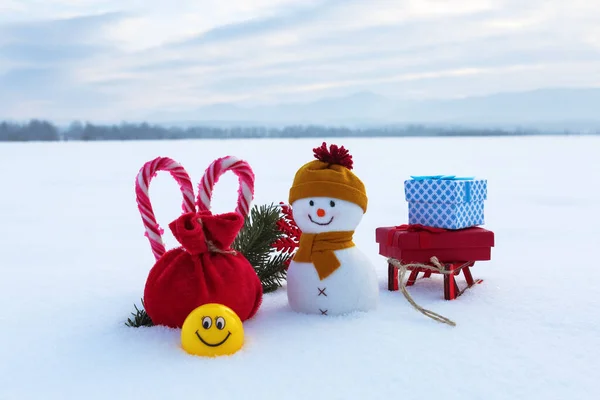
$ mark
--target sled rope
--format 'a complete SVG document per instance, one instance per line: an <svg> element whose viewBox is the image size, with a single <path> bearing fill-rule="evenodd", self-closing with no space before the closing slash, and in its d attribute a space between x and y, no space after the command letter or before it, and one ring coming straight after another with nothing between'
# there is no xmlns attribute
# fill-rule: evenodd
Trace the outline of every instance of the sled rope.
<svg viewBox="0 0 600 400"><path fill-rule="evenodd" d="M438 273L448 275L456 273L456 270L452 271L445 270L444 265L439 261L437 257L434 256L430 258L432 265L417 263L404 264L394 258L388 258L388 262L397 267L398 271L399 286L403 294L409 303L417 310L423 314L439 322L453 326L457 326L455 322L445 317L430 310L425 309L417 304L407 291L404 281L404 278L409 268L420 268L438 272ZM459 270L469 264L466 263L460 267Z"/></svg>

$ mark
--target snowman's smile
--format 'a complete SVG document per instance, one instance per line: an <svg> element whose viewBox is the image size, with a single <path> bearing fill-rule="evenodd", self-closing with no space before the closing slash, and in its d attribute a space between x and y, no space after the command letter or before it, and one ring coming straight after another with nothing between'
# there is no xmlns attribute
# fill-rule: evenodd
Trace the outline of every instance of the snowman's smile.
<svg viewBox="0 0 600 400"><path fill-rule="evenodd" d="M325 223L321 223L313 220L311 215L309 214L308 213L308 217L312 223L322 226L324 226L329 225L333 220L334 218L333 215L329 221Z"/></svg>

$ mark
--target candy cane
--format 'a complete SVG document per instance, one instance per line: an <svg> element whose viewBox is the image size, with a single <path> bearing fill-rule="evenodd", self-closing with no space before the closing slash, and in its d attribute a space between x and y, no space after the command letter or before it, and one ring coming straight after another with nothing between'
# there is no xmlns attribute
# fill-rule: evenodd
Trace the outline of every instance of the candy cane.
<svg viewBox="0 0 600 400"><path fill-rule="evenodd" d="M238 176L239 185L237 206L235 211L245 217L248 215L253 198L254 192L254 173L248 163L233 156L227 156L216 160L207 168L198 188L197 204L199 211L209 211L211 207L211 199L214 186L221 175L230 170Z"/></svg>
<svg viewBox="0 0 600 400"><path fill-rule="evenodd" d="M145 236L149 239L154 256L158 260L166 251L162 236L163 232L156 220L155 215L149 197L149 184L152 178L157 175L157 171L168 171L179 184L183 197L182 209L184 213L195 211L194 196L194 190L189 176L185 169L177 162L169 158L163 157L159 157L146 163L140 170L136 179L136 198L138 206L146 231Z"/></svg>

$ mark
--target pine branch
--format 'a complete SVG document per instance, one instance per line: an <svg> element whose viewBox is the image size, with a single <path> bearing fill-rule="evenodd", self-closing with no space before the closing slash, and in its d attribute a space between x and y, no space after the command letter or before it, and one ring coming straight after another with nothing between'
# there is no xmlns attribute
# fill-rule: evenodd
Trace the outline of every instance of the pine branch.
<svg viewBox="0 0 600 400"><path fill-rule="evenodd" d="M283 242L287 237L286 231L281 228L281 222L286 216L281 205L268 205L254 206L245 220L245 223L231 247L243 254L254 268L262 283L264 292L268 293L276 290L286 278L286 270L294 247L296 247L294 242ZM281 247L285 244L288 248Z"/></svg>
<svg viewBox="0 0 600 400"><path fill-rule="evenodd" d="M287 261L292 258L289 255L282 253L276 255L268 261L258 273L260 279L263 284L263 288L268 292L274 291L281 286L286 277Z"/></svg>
<svg viewBox="0 0 600 400"><path fill-rule="evenodd" d="M134 303L135 313L131 313L134 319L129 318L125 324L130 327L140 327L144 326L149 327L154 326L152 321L146 312L144 308L144 302L141 298L142 307L141 311Z"/></svg>

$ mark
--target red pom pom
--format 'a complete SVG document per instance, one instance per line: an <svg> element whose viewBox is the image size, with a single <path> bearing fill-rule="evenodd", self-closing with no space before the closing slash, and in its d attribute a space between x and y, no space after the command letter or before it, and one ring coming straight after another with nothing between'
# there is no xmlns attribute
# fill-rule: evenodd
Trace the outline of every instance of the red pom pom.
<svg viewBox="0 0 600 400"><path fill-rule="evenodd" d="M347 149L346 150L343 146L339 147L333 143L328 150L326 144L324 141L321 146L313 149L314 155L317 160L331 164L335 164L343 166L350 170L353 168L353 160Z"/></svg>

